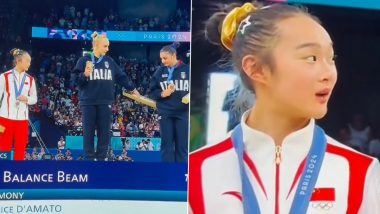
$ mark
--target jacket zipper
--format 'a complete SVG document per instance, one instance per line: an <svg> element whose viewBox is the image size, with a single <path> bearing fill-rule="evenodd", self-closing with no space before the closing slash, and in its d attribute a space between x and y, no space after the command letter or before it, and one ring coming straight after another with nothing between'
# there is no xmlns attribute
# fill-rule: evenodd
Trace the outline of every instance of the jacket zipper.
<svg viewBox="0 0 380 214"><path fill-rule="evenodd" d="M281 146L276 145L275 148L275 157L276 169L275 192L275 214L279 214L279 200L280 182L280 172L281 154L281 150L282 150Z"/></svg>

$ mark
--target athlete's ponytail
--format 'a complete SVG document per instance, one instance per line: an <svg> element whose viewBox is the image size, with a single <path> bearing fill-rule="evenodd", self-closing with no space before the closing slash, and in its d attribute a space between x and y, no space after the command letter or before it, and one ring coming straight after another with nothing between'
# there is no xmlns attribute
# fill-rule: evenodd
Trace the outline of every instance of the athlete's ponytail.
<svg viewBox="0 0 380 214"><path fill-rule="evenodd" d="M169 45L167 45L161 48L160 52L166 52L172 55L175 54L177 54L177 49L180 45L180 43L179 42L175 42Z"/></svg>
<svg viewBox="0 0 380 214"><path fill-rule="evenodd" d="M14 48L8 53L12 56L13 60L13 64L16 65L16 62L21 59L21 57L25 54L29 54L25 51L17 48Z"/></svg>

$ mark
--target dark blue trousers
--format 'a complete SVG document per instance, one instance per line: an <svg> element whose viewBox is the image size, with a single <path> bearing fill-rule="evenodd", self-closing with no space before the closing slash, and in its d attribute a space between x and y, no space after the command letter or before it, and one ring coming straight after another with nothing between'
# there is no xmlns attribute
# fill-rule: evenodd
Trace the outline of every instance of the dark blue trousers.
<svg viewBox="0 0 380 214"><path fill-rule="evenodd" d="M173 115L160 115L161 119L160 120L161 146L161 157L163 162L188 162L188 131L189 133L188 126L188 116L189 118L188 112L184 112L179 114Z"/></svg>
<svg viewBox="0 0 380 214"><path fill-rule="evenodd" d="M111 105L104 104L104 105L81 105L82 113L83 133L83 137L85 156L87 160L94 160L95 158L98 160L104 160L106 157L107 151L110 144L111 136L110 129L111 131L112 114L111 109ZM95 129L96 131L98 140L97 143L96 152L94 147L94 143Z"/></svg>

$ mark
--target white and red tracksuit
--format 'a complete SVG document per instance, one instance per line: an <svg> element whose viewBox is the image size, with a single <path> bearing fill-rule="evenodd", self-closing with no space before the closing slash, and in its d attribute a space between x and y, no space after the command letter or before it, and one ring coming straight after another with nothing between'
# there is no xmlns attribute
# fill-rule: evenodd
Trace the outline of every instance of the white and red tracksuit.
<svg viewBox="0 0 380 214"><path fill-rule="evenodd" d="M15 71L13 75L13 69L0 75L0 97L3 96L0 108L0 124L5 127L5 132L0 135L0 151L4 152L8 152L12 150L13 142L14 144L14 160L24 160L24 154L26 146L28 142L28 105L34 105L37 101L37 95L35 82L33 77L23 72L21 74ZM20 102L18 106L16 104L16 95L14 85L16 82L18 90L19 89L24 75L26 75L24 86L20 94L28 98L27 104Z"/></svg>
<svg viewBox="0 0 380 214"><path fill-rule="evenodd" d="M288 135L284 140L281 149L281 153L276 155L276 148L273 139L265 133L250 128L245 123L248 113L244 113L242 121L243 140L245 144L244 160L246 169L258 201L262 214L288 214L290 209L304 164L304 160L308 154L312 141L314 126L314 119L304 128ZM315 188L310 201L307 213L356 214L380 214L380 165L378 160L358 152L327 136L327 148ZM198 150L190 155L189 170L189 201L191 209L194 214L238 214L243 213L241 181L237 156L230 137L220 143ZM275 161L279 154L282 161L277 165Z"/></svg>

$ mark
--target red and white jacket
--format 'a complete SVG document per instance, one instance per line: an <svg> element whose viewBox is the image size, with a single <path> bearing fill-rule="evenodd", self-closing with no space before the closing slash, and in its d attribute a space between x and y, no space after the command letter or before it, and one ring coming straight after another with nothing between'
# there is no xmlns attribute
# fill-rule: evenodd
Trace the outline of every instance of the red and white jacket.
<svg viewBox="0 0 380 214"><path fill-rule="evenodd" d="M14 79L13 71L11 70L0 75L0 99L2 95L3 97L0 108L0 117L1 117L13 120L28 120L28 105L34 105L37 101L37 97L36 86L34 78L28 74L24 72L20 74L17 72L15 72L16 82ZM14 88L15 81L18 89L20 88L20 84L24 75L26 75L26 77L23 89L21 95L27 96L28 100L27 104L20 102L18 106L16 104L16 97Z"/></svg>
<svg viewBox="0 0 380 214"><path fill-rule="evenodd" d="M283 142L280 155L282 161L276 165L276 148L273 139L266 134L248 127L245 122L248 114L244 113L242 120L243 140L245 144L244 162L251 183L256 195L262 214L288 214L290 210L298 183L304 165L304 161L310 148L315 124L313 120L304 128L288 135ZM369 156L360 153L327 136L327 149L312 197L310 201L307 213L342 214L380 214L380 165L378 160ZM189 196L190 210L195 214L239 214L243 212L241 181L237 156L230 137L215 145L203 148L190 155L189 170Z"/></svg>

